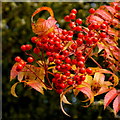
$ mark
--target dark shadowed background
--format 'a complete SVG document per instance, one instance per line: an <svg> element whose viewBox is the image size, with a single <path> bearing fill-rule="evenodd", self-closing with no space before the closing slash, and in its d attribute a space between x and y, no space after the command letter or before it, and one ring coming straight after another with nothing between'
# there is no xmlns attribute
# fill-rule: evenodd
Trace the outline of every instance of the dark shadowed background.
<svg viewBox="0 0 120 120"><path fill-rule="evenodd" d="M75 120L120 120L120 118L114 118L114 115L110 108L103 110L103 106L102 101L98 102L96 101L102 99L103 99L104 95L102 95L95 98L96 102L88 108L85 108L80 105L83 105L80 100L82 100L83 95L81 94L78 95L77 99L72 95L68 95L69 100L74 104L72 105L65 105L65 109L71 116L71 118L70 118L63 114L60 108L59 103L59 95L57 94L53 91L45 91L45 95L42 95L38 92L34 90L27 87L23 88L23 84L19 84L16 89L16 91L19 97L17 98L12 96L10 92L10 89L13 84L18 80L14 79L11 83L9 79L10 74L10 70L12 66L15 62L14 61L14 57L19 55L23 57L24 59L24 53L20 50L20 46L24 44L29 43L31 44L30 39L34 34L32 31L31 27L31 23L30 19L33 12L38 8L43 6L47 6L52 8L54 12L56 20L58 21L58 25L62 28L67 28L64 19L63 19L65 15L69 14L70 10L74 8L78 9L78 17L82 18L83 20L83 24L85 23L85 19L89 14L88 12L89 8L93 7L97 9L100 6L104 4L109 4L107 3L85 3L79 2L81 3L73 2L75 3L61 2L38 2L3 2L2 5L2 54L3 74L2 78L3 96L3 100L2 105L3 103L2 119L5 120L28 120L45 120L49 119L56 120L70 120L68 119ZM43 18L47 18L49 15L48 13L44 11L37 15Z"/></svg>

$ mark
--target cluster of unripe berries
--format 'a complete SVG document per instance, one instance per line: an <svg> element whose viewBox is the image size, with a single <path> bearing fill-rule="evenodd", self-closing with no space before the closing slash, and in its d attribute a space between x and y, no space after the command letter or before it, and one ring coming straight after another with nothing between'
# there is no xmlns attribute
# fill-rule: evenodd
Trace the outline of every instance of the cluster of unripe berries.
<svg viewBox="0 0 120 120"><path fill-rule="evenodd" d="M22 45L20 49L26 53L30 50L39 57L40 55L40 61L42 58L42 60L46 59L50 62L46 64L48 65L47 66L48 68L52 62L53 62L55 66L53 69L53 77L51 81L53 83L57 93L61 94L63 90L69 86L74 85L80 85L85 79L86 74L92 74L92 70L90 68L86 68L85 64L86 60L87 48L90 48L100 40L98 39L105 38L106 36L106 32L105 34L104 29L107 29L107 24L106 20L103 24L99 25L95 23L89 25L88 28L90 30L83 29L85 28L81 26L82 22L81 18L76 19L77 10L76 9L72 9L69 15L64 16L65 21L70 23L69 24L70 30L61 30L57 32L54 31L47 34L43 36L35 36L31 38L31 42L35 44L35 45L34 49L30 44ZM16 69L18 72L22 70L26 64L27 63L31 63L36 60L32 56L32 54L26 54L29 55L25 63L18 55L15 59L16 62L18 62ZM94 8L89 10L90 14L95 12ZM97 33L98 29L103 31L99 33L98 35ZM46 66L43 65L45 68Z"/></svg>

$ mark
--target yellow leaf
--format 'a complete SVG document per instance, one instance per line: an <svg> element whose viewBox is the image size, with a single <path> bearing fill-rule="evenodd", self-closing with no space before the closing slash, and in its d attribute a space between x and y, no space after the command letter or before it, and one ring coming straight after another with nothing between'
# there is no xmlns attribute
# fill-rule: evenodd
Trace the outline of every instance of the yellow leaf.
<svg viewBox="0 0 120 120"><path fill-rule="evenodd" d="M83 81L86 82L90 85L92 84L93 80L92 76L88 75L86 75L86 79Z"/></svg>
<svg viewBox="0 0 120 120"><path fill-rule="evenodd" d="M71 104L67 99L65 95L60 95L60 97L61 101L67 104Z"/></svg>
<svg viewBox="0 0 120 120"><path fill-rule="evenodd" d="M63 50L65 50L74 42L69 41L66 45Z"/></svg>
<svg viewBox="0 0 120 120"><path fill-rule="evenodd" d="M22 81L25 74L25 72L19 72L18 77L19 82L21 82Z"/></svg>
<svg viewBox="0 0 120 120"><path fill-rule="evenodd" d="M11 88L11 93L14 97L18 97L15 91L15 89L18 83L19 83L21 82L16 82Z"/></svg>
<svg viewBox="0 0 120 120"><path fill-rule="evenodd" d="M76 65L72 65L72 69L75 70L76 70Z"/></svg>

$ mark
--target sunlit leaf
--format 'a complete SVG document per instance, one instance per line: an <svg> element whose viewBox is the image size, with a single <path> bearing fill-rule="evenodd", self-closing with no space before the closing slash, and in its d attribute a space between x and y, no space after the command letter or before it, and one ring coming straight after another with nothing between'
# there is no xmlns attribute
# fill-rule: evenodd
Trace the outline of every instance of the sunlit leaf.
<svg viewBox="0 0 120 120"><path fill-rule="evenodd" d="M114 88L111 90L105 95L104 100L104 109L108 106L117 95L118 94L116 89Z"/></svg>
<svg viewBox="0 0 120 120"><path fill-rule="evenodd" d="M65 50L74 42L69 41L66 45L63 50Z"/></svg>
<svg viewBox="0 0 120 120"><path fill-rule="evenodd" d="M55 27L56 22L57 22L54 18L54 14L51 8L49 7L41 7L37 9L33 14L31 18L32 24L32 28L33 32L41 36L42 35L48 34L48 33L53 31ZM45 10L46 10L50 13L51 17L50 16L47 20L40 18L38 19L36 23L34 22L33 21L33 17L38 13L44 10Z"/></svg>
<svg viewBox="0 0 120 120"><path fill-rule="evenodd" d="M15 78L18 74L20 72L16 71L16 68L18 64L19 63L15 63L12 68L10 72L10 81Z"/></svg>
<svg viewBox="0 0 120 120"><path fill-rule="evenodd" d="M105 79L105 75L99 72L96 72L94 76L94 79L92 79L101 84L103 84Z"/></svg>
<svg viewBox="0 0 120 120"><path fill-rule="evenodd" d="M83 107L88 107L89 105L94 102L94 96L90 88L86 87L83 87L79 88L81 87L76 87L76 89L77 89L81 92L85 94L89 99L90 100L90 104L85 106Z"/></svg>
<svg viewBox="0 0 120 120"><path fill-rule="evenodd" d="M66 104L71 104L67 99L65 95L60 95L60 97L61 101L65 103Z"/></svg>
<svg viewBox="0 0 120 120"><path fill-rule="evenodd" d="M43 88L41 87L43 87L41 83L37 81L33 80L30 81L25 83L28 83L26 84L30 86L42 94L44 94Z"/></svg>
<svg viewBox="0 0 120 120"><path fill-rule="evenodd" d="M18 84L19 83L21 82L16 82L11 88L11 93L14 97L18 97L15 91L15 89Z"/></svg>
<svg viewBox="0 0 120 120"><path fill-rule="evenodd" d="M117 113L120 109L120 93L115 99L113 102L113 107L115 115L117 114Z"/></svg>
<svg viewBox="0 0 120 120"><path fill-rule="evenodd" d="M86 79L83 81L89 84L90 86L92 84L93 80L92 76L88 75L86 75Z"/></svg>

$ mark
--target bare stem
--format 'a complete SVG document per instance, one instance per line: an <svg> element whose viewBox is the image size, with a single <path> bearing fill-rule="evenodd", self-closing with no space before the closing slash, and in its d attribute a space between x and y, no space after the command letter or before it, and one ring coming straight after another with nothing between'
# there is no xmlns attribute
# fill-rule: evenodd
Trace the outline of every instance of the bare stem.
<svg viewBox="0 0 120 120"><path fill-rule="evenodd" d="M99 68L103 68L101 66L94 58L90 57L88 58L90 58L97 64Z"/></svg>

